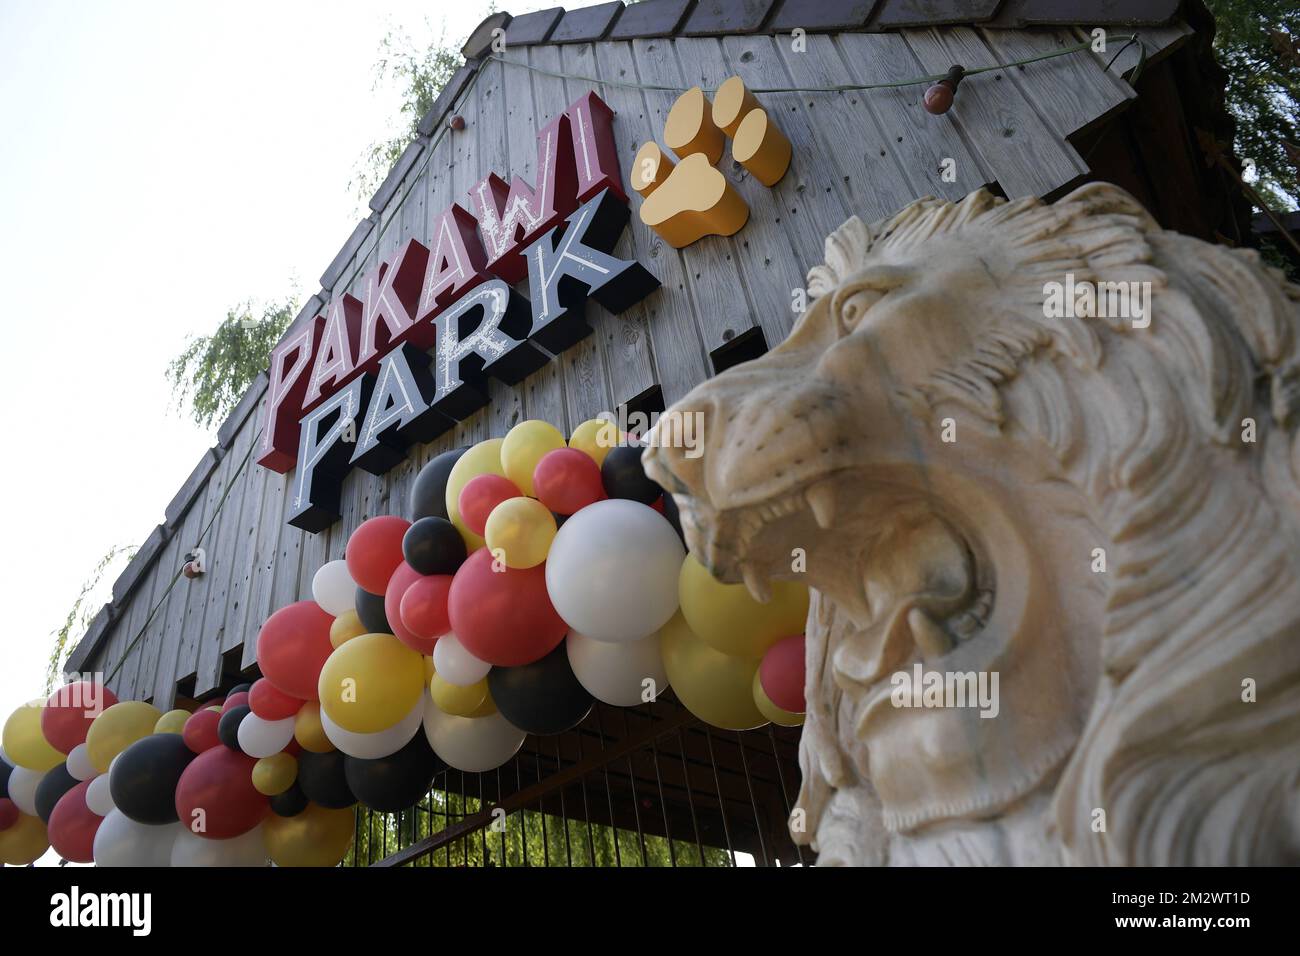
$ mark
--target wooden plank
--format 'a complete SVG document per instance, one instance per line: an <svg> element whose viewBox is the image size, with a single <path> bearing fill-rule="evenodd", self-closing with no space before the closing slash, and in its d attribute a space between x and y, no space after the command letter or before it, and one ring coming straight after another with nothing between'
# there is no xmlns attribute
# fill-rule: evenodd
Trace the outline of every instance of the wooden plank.
<svg viewBox="0 0 1300 956"><path fill-rule="evenodd" d="M143 639L135 641L136 636L140 631L148 613L147 589L138 588L133 594L124 610L124 616L118 626L117 645L109 670L117 670L113 680L107 684L121 700L134 699L135 683L139 658L143 649Z"/></svg>
<svg viewBox="0 0 1300 956"><path fill-rule="evenodd" d="M911 191L892 158L876 162L869 175L862 167L864 155L875 151L843 149L855 139L835 94L763 93L758 99L793 144L791 168L771 190L747 175L744 184L752 192L755 215L740 236L750 252L741 258L742 267L750 271L746 284L762 317L769 348L781 343L796 320L793 291L804 287L808 268L823 262L825 238L855 212L872 217L875 207L889 208L876 197L906 195ZM826 64L811 66L822 58L812 52L794 54L799 70L783 61L782 50L789 40L751 36L724 38L722 45L730 73L739 74L750 88L827 85ZM854 205L845 186L854 178L874 180L879 189L866 209ZM832 64L838 61L829 45L821 50ZM836 81L848 82L846 72Z"/></svg>
<svg viewBox="0 0 1300 956"><path fill-rule="evenodd" d="M629 171L639 146L652 133L645 96L642 92L606 83L600 94L614 111L615 142L619 150L624 189L635 208L619 254L639 260L660 280L661 288L635 309L644 317L655 365L655 381L660 385L666 406L672 404L709 376L706 351L698 331L698 319L687 291L687 274L683 256L641 223L635 211L641 201L629 187ZM629 42L604 42L597 47L597 75L635 82L638 78L635 55Z"/></svg>
<svg viewBox="0 0 1300 956"><path fill-rule="evenodd" d="M256 661L256 639L261 626L272 611L270 604L273 590L278 541L286 518L284 508L287 503L291 475L282 475L262 468L266 473L257 530L250 561L252 572L246 599L243 628L245 636L241 658L241 668L246 668Z"/></svg>
<svg viewBox="0 0 1300 956"><path fill-rule="evenodd" d="M166 612L173 590L169 590L174 575L181 566L184 553L179 535L174 533L153 567L148 595L150 608L157 608L141 642L147 647L147 653L142 655L135 685L137 698L153 702L157 698L157 675L166 644Z"/></svg>
<svg viewBox="0 0 1300 956"><path fill-rule="evenodd" d="M592 334L557 357L563 380L567 423L572 426L613 407L608 386L608 372L599 335ZM534 72L531 79L537 119L541 123L561 113L571 102L564 80ZM560 71L563 67L559 50L556 46L538 46L527 49L530 64L547 70Z"/></svg>
<svg viewBox="0 0 1300 956"><path fill-rule="evenodd" d="M180 678L193 673L197 676L203 646L209 639L209 612L214 604L214 598L220 587L219 570L216 565L222 544L223 523L229 518L223 495L240 462L233 454L226 454L209 484L205 498L202 540L195 543L204 548L207 570L199 577L187 580L190 595L183 626L182 640L177 661L177 673Z"/></svg>
<svg viewBox="0 0 1300 956"><path fill-rule="evenodd" d="M162 643L157 652L158 662L156 667L152 693L154 704L163 710L169 709L175 698L176 684L180 676L177 672L184 635L185 614L191 599L191 586L194 582L182 576L178 579L168 595L166 606L158 612L163 616ZM196 545L205 520L204 497L188 511L173 539L177 545L172 567L160 569L165 576L163 583L165 587L183 563L183 556Z"/></svg>
<svg viewBox="0 0 1300 956"><path fill-rule="evenodd" d="M854 205L866 209L883 201L889 208L879 215L891 215L910 200L928 195L955 200L991 182L993 177L966 143L952 118L931 116L922 109L923 85L854 91L845 95L850 109L860 106L873 116L881 137L878 148L865 150L864 163L869 167L890 154L902 168L912 192L901 204L896 197L876 197L875 181L851 176L848 185ZM833 38L809 37L811 53L825 49L825 59L829 59L833 48L851 81L864 84L887 83L928 73L899 34L842 34ZM950 158L953 182L944 181L944 160ZM837 67L827 66L835 76Z"/></svg>
<svg viewBox="0 0 1300 956"><path fill-rule="evenodd" d="M1064 139L1089 131L1124 107L1137 95L1126 82L1107 71L1088 49L1008 69L1005 75L1011 79L1058 136ZM1080 41L1066 30L980 30L980 35L1002 63L1030 58L1077 45Z"/></svg>
<svg viewBox="0 0 1300 956"><path fill-rule="evenodd" d="M248 468L248 480L240 532L240 540L236 547L236 559L227 606L228 610L219 647L222 655L255 638L261 620L254 622L251 635L249 631L250 618L249 605L254 595L255 581L261 572L260 547L263 541L263 527L264 513L269 499L278 505L282 499L281 495L268 495L273 483L270 476L274 473L250 461ZM277 514L271 519L278 522L282 517Z"/></svg>
<svg viewBox="0 0 1300 956"><path fill-rule="evenodd" d="M752 303L746 294L736 258L745 251L743 232L736 238L707 237L681 251L687 277L685 293L691 298L705 352L711 352L736 336L756 326ZM710 53L717 61L720 49L715 39L676 40L649 39L632 41L640 81L645 83L685 88L701 82L707 77L696 75L704 70L703 56ZM677 97L677 93L645 91L646 111L649 127L657 139L661 137L665 119ZM677 61L680 55L683 64L689 62L694 70L688 71Z"/></svg>
<svg viewBox="0 0 1300 956"><path fill-rule="evenodd" d="M222 671L221 658L227 622L230 618L233 582L243 570L239 567L246 552L241 546L248 536L244 510L244 504L251 477L250 468L258 467L247 455L252 445L253 429L245 427L238 432L227 457L230 461L229 490L218 520L217 551L211 558L209 573L212 577L208 606L205 612L205 629L200 638L196 675L195 696L203 695L219 687Z"/></svg>
<svg viewBox="0 0 1300 956"><path fill-rule="evenodd" d="M1119 36L1137 34L1146 51L1146 67L1155 64L1177 50L1195 32L1186 22L1178 21L1166 26L1130 28L1119 28L1108 30L1110 48L1098 57L1116 77L1126 81L1139 62L1140 55L1135 43L1125 47L1126 41ZM1072 33L1082 39L1091 39L1090 31L1077 26Z"/></svg>
<svg viewBox="0 0 1300 956"><path fill-rule="evenodd" d="M1076 151L1049 128L1001 70L965 78L949 115L979 152L984 166L991 171L1008 198L1048 195L1087 171L1086 165ZM992 65L997 61L975 32L967 27L941 30L904 31L904 35L927 73L942 74L956 62L968 68Z"/></svg>
<svg viewBox="0 0 1300 956"><path fill-rule="evenodd" d="M607 313L595 300L587 303L588 320L600 340L605 359L614 407L631 400L653 386L656 380L647 327L645 306L643 302L618 315ZM603 75L595 54L595 45L589 43L561 47L561 60L564 71L573 74L591 76ZM623 258L637 258L638 251L632 236L633 228L630 222L615 251ZM570 81L566 84L569 103L573 102L592 88L584 81ZM609 92L602 86L595 91L605 99ZM624 170L624 190L630 197L631 191L627 184Z"/></svg>

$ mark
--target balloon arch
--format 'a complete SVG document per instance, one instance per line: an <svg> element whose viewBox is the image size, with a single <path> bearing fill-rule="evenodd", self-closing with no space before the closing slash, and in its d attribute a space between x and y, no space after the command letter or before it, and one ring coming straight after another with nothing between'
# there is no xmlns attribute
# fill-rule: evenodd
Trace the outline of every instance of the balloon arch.
<svg viewBox="0 0 1300 956"><path fill-rule="evenodd" d="M0 789L0 863L24 866L52 848L67 861L110 866L330 866L342 861L353 839L356 805L387 813L415 805L444 766L467 772L491 771L516 755L528 734L557 735L581 723L596 701L626 707L648 702L671 686L682 704L705 723L731 730L802 723L807 590L797 583L775 583L768 604L757 604L742 585L721 585L686 551L672 498L644 475L637 443L599 418L580 425L568 439L546 421L523 421L503 437L439 455L420 469L410 496L409 517L372 517L351 533L344 558L323 565L312 578L312 598L276 610L261 627L255 652L262 677L196 709L161 712L146 701L119 701L103 684L78 681L20 707L4 723Z"/></svg>

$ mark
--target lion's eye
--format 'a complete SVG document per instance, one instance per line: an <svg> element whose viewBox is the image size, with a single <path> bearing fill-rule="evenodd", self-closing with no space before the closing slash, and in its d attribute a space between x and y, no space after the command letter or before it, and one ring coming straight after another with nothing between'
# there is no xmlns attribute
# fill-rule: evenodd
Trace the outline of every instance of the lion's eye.
<svg viewBox="0 0 1300 956"><path fill-rule="evenodd" d="M840 288L835 295L835 307L841 323L843 334L851 334L864 317L890 292L906 283L907 271L898 267L879 266L864 271Z"/></svg>

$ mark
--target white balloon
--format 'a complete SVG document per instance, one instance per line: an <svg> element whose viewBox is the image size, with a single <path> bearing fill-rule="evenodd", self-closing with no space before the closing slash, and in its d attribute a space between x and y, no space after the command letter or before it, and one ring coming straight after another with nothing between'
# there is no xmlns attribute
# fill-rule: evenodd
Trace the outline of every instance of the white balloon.
<svg viewBox="0 0 1300 956"><path fill-rule="evenodd" d="M545 564L547 590L553 606L571 628L594 640L625 642L639 640L661 629L678 609L678 579L686 551L671 524L651 507L626 499L607 499L587 506L566 520L554 539Z"/></svg>
<svg viewBox="0 0 1300 956"><path fill-rule="evenodd" d="M451 767L466 772L485 772L501 766L517 753L526 737L525 733L512 725L498 713L478 718L466 718L446 714L430 698L424 708L424 732L434 752Z"/></svg>
<svg viewBox="0 0 1300 956"><path fill-rule="evenodd" d="M98 771L89 760L87 745L83 742L75 747L68 755L66 765L69 774L78 781L90 780L99 775Z"/></svg>
<svg viewBox="0 0 1300 956"><path fill-rule="evenodd" d="M237 730L237 740L244 753L255 758L268 757L281 751L293 740L295 719L291 717L274 721L269 721L249 712L241 721Z"/></svg>
<svg viewBox="0 0 1300 956"><path fill-rule="evenodd" d="M326 563L319 568L313 577L312 586L313 597L317 604L329 614L336 617L355 608L355 592L357 586L350 574L345 560L340 559Z"/></svg>
<svg viewBox="0 0 1300 956"><path fill-rule="evenodd" d="M22 813L33 816L37 815L35 800L36 789L45 776L45 772L38 772L22 766L14 766L10 774L8 783L9 797Z"/></svg>
<svg viewBox="0 0 1300 956"><path fill-rule="evenodd" d="M425 694L399 723L388 729L373 733L355 733L342 728L330 719L324 708L319 711L324 731L331 743L344 754L361 759L374 759L390 755L405 746L419 731L428 694Z"/></svg>
<svg viewBox="0 0 1300 956"><path fill-rule="evenodd" d="M119 810L115 809L102 820L94 838L93 853L95 864L102 867L166 867L170 865L172 849L176 840L185 830L180 823L161 825L144 825L131 820Z"/></svg>
<svg viewBox="0 0 1300 956"><path fill-rule="evenodd" d="M486 677L491 668L491 664L477 658L466 649L453 632L438 638L432 654L435 671L446 682L455 686L471 686Z"/></svg>
<svg viewBox="0 0 1300 956"><path fill-rule="evenodd" d="M171 851L170 865L174 867L262 867L268 864L268 853L264 841L261 825L237 837L219 840L203 838L183 828L177 837Z"/></svg>
<svg viewBox="0 0 1300 956"><path fill-rule="evenodd" d="M637 641L618 643L594 640L572 630L566 639L566 649L571 669L582 686L595 698L610 705L628 707L643 703L643 694L649 689L656 698L670 685L660 652L660 636L658 632ZM654 686L647 689L643 682L650 679Z"/></svg>
<svg viewBox="0 0 1300 956"><path fill-rule="evenodd" d="M105 817L116 809L109 786L110 774L106 773L94 778L88 787L85 795L87 806L93 813Z"/></svg>

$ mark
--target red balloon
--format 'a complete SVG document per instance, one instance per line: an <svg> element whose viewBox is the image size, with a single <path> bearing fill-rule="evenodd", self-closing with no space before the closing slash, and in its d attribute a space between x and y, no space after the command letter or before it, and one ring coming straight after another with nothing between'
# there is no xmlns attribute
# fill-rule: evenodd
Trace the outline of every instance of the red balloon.
<svg viewBox="0 0 1300 956"><path fill-rule="evenodd" d="M249 704L249 692L242 691L229 695L221 706L221 713L223 714L236 707Z"/></svg>
<svg viewBox="0 0 1300 956"><path fill-rule="evenodd" d="M453 577L449 575L422 576L406 589L400 603L400 615L403 626L419 641L419 646L411 645L425 655L432 654L434 645L439 638L451 630L448 612L448 597Z"/></svg>
<svg viewBox="0 0 1300 956"><path fill-rule="evenodd" d="M563 515L572 515L585 506L606 498L599 467L589 455L576 449L560 448L546 453L539 461L534 471L533 482L537 496L548 509Z"/></svg>
<svg viewBox="0 0 1300 956"><path fill-rule="evenodd" d="M302 705L303 701L282 692L265 678L259 678L252 686L247 695L247 701L253 713L265 720L272 721L284 719L295 716Z"/></svg>
<svg viewBox="0 0 1300 956"><path fill-rule="evenodd" d="M62 796L54 807L47 825L47 835L52 848L64 859L70 862L87 864L93 862L93 846L94 838L103 818L91 811L86 804L86 792L91 781L84 781L79 783Z"/></svg>
<svg viewBox="0 0 1300 956"><path fill-rule="evenodd" d="M407 589L423 576L403 561L392 574L385 592L385 615L394 635L409 646L418 650L421 646L421 640L407 629L401 621L400 612L401 601Z"/></svg>
<svg viewBox="0 0 1300 956"><path fill-rule="evenodd" d="M411 523L399 517L390 515L374 517L362 523L351 535L346 545L345 556L348 570L356 584L373 594L385 594L390 577L403 560L402 540Z"/></svg>
<svg viewBox="0 0 1300 956"><path fill-rule="evenodd" d="M41 728L43 736L57 750L66 754L85 741L91 723L104 710L118 702L114 693L100 683L78 681L60 688L49 697L41 713Z"/></svg>
<svg viewBox="0 0 1300 956"><path fill-rule="evenodd" d="M181 823L199 836L210 839L230 839L254 829L270 811L269 799L254 788L251 776L256 759L222 746L206 751L194 759L184 771L177 784L175 799L176 807Z"/></svg>
<svg viewBox="0 0 1300 956"><path fill-rule="evenodd" d="M0 798L0 833L8 829L17 822L21 811L17 807L12 800L7 798Z"/></svg>
<svg viewBox="0 0 1300 956"><path fill-rule="evenodd" d="M660 514L664 514L665 506L663 496L661 493L649 506Z"/></svg>
<svg viewBox="0 0 1300 956"><path fill-rule="evenodd" d="M221 715L219 712L204 708L188 717L182 729L182 738L187 747L197 754L201 754L219 744L218 727Z"/></svg>
<svg viewBox="0 0 1300 956"><path fill-rule="evenodd" d="M805 635L795 635L782 639L767 650L758 669L760 684L764 692L775 706L791 713L804 713L806 709L804 689L805 677Z"/></svg>
<svg viewBox="0 0 1300 956"><path fill-rule="evenodd" d="M476 477L467 482L461 491L458 501L458 505L461 517L467 528L475 534L481 536L485 533L486 522L492 510L502 501L523 495L518 487L508 479L500 475L484 474Z"/></svg>
<svg viewBox="0 0 1300 956"><path fill-rule="evenodd" d="M283 693L304 700L318 700L317 684L320 673L333 648L329 637L330 627L334 619L313 601L300 601L277 610L263 625L257 639L256 657L262 674Z"/></svg>
<svg viewBox="0 0 1300 956"><path fill-rule="evenodd" d="M565 638L568 628L551 603L545 585L545 562L532 568L493 570L493 556L485 547L471 554L454 576L448 600L450 624L465 648L476 657L497 666L519 666L540 660Z"/></svg>

